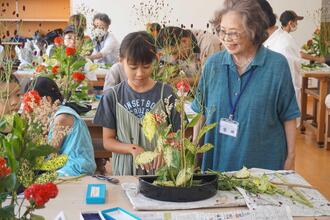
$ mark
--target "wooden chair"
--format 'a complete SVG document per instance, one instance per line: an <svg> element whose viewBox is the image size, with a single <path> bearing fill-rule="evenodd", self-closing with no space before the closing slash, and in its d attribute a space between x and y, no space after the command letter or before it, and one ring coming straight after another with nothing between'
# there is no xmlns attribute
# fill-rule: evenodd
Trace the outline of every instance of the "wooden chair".
<svg viewBox="0 0 330 220"><path fill-rule="evenodd" d="M326 111L326 119L325 124L326 122L325 135L325 148L328 150L330 150L330 108L327 108Z"/></svg>
<svg viewBox="0 0 330 220"><path fill-rule="evenodd" d="M92 140L94 148L94 156L97 167L97 171L99 171L103 176L106 172L106 170L105 166L107 162L111 158L112 154L112 152L105 150L103 146L103 142L102 138L93 138Z"/></svg>

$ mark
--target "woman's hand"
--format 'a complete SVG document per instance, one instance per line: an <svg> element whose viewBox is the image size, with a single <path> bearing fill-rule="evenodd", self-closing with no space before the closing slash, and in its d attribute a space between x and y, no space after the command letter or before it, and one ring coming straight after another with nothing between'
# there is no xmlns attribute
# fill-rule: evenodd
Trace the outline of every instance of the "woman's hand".
<svg viewBox="0 0 330 220"><path fill-rule="evenodd" d="M288 156L285 162L284 167L285 170L294 170L295 168L295 158L293 157Z"/></svg>

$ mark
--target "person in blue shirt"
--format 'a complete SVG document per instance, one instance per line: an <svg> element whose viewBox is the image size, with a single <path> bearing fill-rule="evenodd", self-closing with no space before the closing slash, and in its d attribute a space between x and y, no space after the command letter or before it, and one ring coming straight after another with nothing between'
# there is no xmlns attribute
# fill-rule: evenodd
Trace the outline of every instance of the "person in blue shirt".
<svg viewBox="0 0 330 220"><path fill-rule="evenodd" d="M203 170L211 169L215 170L228 171L238 170L245 166L249 168L253 167L276 170L283 169L294 169L295 157L295 146L296 118L300 116L300 112L297 103L288 63L284 56L265 48L262 44L267 37L268 20L256 0L226 0L222 9L218 11L212 22L224 46L225 50L214 55L207 60L191 108L198 113L202 111L207 124L218 122L217 128L206 133L204 141L213 144L214 148L204 154L202 166ZM198 129L198 125L194 129L194 134Z"/></svg>
<svg viewBox="0 0 330 220"><path fill-rule="evenodd" d="M70 129L68 133L64 136L62 140L58 140L59 145L53 147L57 148L59 154L65 154L68 156L68 160L64 166L57 171L59 176L78 176L84 174L90 175L94 174L96 167L94 156L94 152L91 137L86 124L76 111L69 107L61 104L54 115L53 125L56 125L66 127ZM58 101L63 102L63 97L56 83L52 79L45 77L38 77L27 85L25 89L27 91L32 89L38 92L41 97L46 97L53 102ZM54 134L54 130L51 128L48 135L50 140Z"/></svg>

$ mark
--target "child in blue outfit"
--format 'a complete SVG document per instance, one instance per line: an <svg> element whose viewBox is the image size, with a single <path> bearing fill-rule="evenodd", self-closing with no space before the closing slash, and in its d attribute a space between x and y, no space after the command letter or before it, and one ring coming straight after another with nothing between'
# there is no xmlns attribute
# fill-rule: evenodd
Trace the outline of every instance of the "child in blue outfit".
<svg viewBox="0 0 330 220"><path fill-rule="evenodd" d="M68 158L67 163L57 171L59 176L76 176L84 174L91 175L95 172L96 166L94 158L94 152L91 137L85 123L79 115L72 108L61 105L56 112L52 124L69 128L69 132L62 138L64 139L58 141L59 145L54 147L58 148L58 154L67 154ZM44 77L38 77L35 81L29 84L26 88L26 90L33 89L37 91L41 97L46 97L53 102L57 100L62 102L63 98L56 83L51 79ZM53 128L49 132L49 139L51 139L53 135ZM32 88L28 88L32 86Z"/></svg>

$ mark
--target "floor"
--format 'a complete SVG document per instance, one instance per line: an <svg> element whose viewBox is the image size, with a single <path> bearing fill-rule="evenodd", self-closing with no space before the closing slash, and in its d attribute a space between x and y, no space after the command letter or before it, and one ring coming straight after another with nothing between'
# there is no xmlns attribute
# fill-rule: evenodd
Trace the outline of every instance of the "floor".
<svg viewBox="0 0 330 220"><path fill-rule="evenodd" d="M312 185L316 188L330 201L330 151L320 147L316 144L314 132L313 132L312 128L307 126L305 134L301 134L297 130L296 147L296 171L301 175Z"/></svg>

